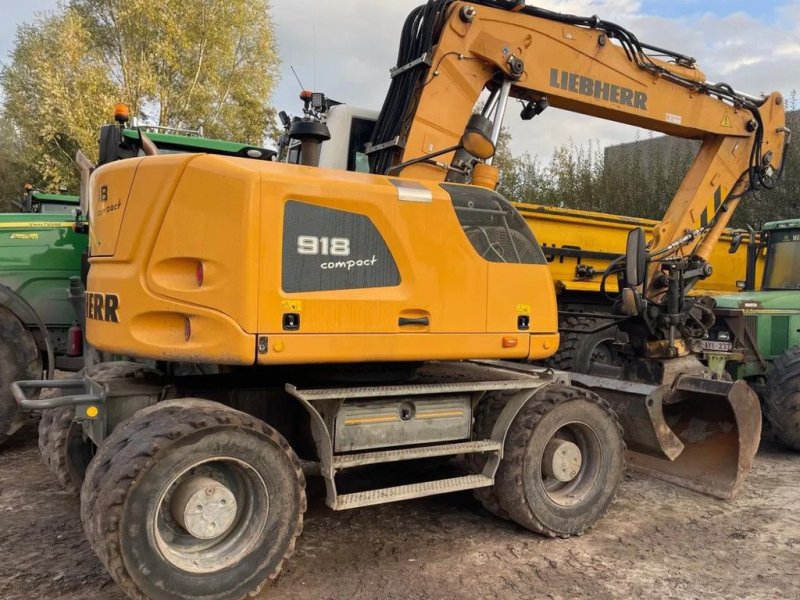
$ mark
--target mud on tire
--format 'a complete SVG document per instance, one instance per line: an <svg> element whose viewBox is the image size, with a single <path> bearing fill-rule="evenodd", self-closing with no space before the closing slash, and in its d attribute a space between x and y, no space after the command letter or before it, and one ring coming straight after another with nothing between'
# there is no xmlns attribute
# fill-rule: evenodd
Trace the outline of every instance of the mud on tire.
<svg viewBox="0 0 800 600"><path fill-rule="evenodd" d="M496 391L488 393L477 406L474 414L473 439L480 440L491 438L493 427L506 403L507 399L512 396L513 392ZM480 488L473 490L473 495L487 511L502 519L509 519L509 516L501 506L494 486ZM466 462L470 472L475 473L481 473L487 461L487 456L475 453L466 456Z"/></svg>
<svg viewBox="0 0 800 600"><path fill-rule="evenodd" d="M201 597L207 600L238 600L254 594L269 580L276 577L285 559L293 553L295 541L300 532L306 506L304 477L297 457L284 438L259 419L214 402L196 399L168 400L140 411L118 427L105 440L88 469L81 493L81 515L85 533L93 549L126 595L137 600L184 600ZM199 477L211 478L237 492L236 515L220 536L200 543L176 524L174 503L187 479Z"/></svg>
<svg viewBox="0 0 800 600"><path fill-rule="evenodd" d="M74 407L63 407L43 411L38 430L38 443L42 460L62 487L67 491L79 494L86 470L96 450L94 443L83 435L82 425L74 420ZM132 378L161 375L143 364L129 361L117 361L97 364L79 372L76 377L90 376L96 381L108 381L113 379Z"/></svg>
<svg viewBox="0 0 800 600"><path fill-rule="evenodd" d="M27 416L20 413L10 390L10 385L15 381L41 378L42 372L42 360L34 338L14 314L0 306L0 445L26 422Z"/></svg>
<svg viewBox="0 0 800 600"><path fill-rule="evenodd" d="M800 451L800 346L795 346L787 350L771 364L766 376L767 382L764 398L764 413L768 420L774 435L780 442L793 449Z"/></svg>
<svg viewBox="0 0 800 600"><path fill-rule="evenodd" d="M501 508L511 519L526 528L551 537L567 537L580 534L595 524L607 510L616 494L624 472L624 445L621 427L613 410L600 396L587 390L559 384L552 384L536 392L520 411L509 429L504 448L504 455L495 478L494 492ZM552 446L564 445L565 441L578 448L583 456L580 466L571 480L564 482L547 473L545 457Z"/></svg>
<svg viewBox="0 0 800 600"><path fill-rule="evenodd" d="M38 443L41 456L43 461L60 485L67 491L77 495L80 491L86 469L94 453L94 446L91 441L84 438L82 426L74 420L74 407L69 406L43 411L38 430Z"/></svg>

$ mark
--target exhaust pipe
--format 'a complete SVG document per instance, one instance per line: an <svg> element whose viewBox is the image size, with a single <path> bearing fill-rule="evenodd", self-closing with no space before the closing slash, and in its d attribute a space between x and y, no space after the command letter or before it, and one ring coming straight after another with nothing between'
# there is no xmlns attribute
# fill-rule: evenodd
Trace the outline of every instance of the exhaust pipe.
<svg viewBox="0 0 800 600"><path fill-rule="evenodd" d="M574 373L570 377L573 383L588 388L604 397L616 410L623 428L629 467L686 488L723 499L731 499L736 495L752 466L761 438L761 412L759 400L754 391L743 381L732 383L689 374L677 375L670 384L653 385Z"/></svg>

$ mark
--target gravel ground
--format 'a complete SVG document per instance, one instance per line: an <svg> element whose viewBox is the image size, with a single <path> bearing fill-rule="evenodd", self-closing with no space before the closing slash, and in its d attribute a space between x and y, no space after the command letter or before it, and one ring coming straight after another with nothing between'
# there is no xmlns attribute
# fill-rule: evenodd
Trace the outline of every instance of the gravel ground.
<svg viewBox="0 0 800 600"><path fill-rule="evenodd" d="M328 510L319 494L310 499L304 530L295 554L276 584L267 589L259 599L284 598L294 600L438 599L617 598L800 598L800 456L771 447L762 449L749 479L737 500L727 503L643 477L628 475L607 516L585 536L567 540L545 539L489 515L466 493L337 513ZM29 429L0 450L0 599L125 600L85 542L79 519L78 499L58 490L39 458L34 431Z"/></svg>

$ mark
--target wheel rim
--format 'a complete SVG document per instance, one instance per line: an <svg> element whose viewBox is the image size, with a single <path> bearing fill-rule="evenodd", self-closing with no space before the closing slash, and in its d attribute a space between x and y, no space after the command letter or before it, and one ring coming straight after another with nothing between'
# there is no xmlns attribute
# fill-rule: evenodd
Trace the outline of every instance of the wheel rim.
<svg viewBox="0 0 800 600"><path fill-rule="evenodd" d="M559 427L550 438L545 446L538 469L540 483L548 499L554 504L561 507L569 507L580 503L590 494L599 480L602 461L602 448L598 435L589 425L579 422L570 422Z"/></svg>
<svg viewBox="0 0 800 600"><path fill-rule="evenodd" d="M591 352L591 361L594 363L599 363L611 365L615 365L619 362L615 353L611 346L612 340L604 340L596 345Z"/></svg>
<svg viewBox="0 0 800 600"><path fill-rule="evenodd" d="M270 497L266 484L258 472L245 462L227 457L220 457L196 462L172 478L163 489L150 522L157 547L165 559L174 566L188 572L203 574L219 571L239 561L253 550L263 538L269 514Z"/></svg>

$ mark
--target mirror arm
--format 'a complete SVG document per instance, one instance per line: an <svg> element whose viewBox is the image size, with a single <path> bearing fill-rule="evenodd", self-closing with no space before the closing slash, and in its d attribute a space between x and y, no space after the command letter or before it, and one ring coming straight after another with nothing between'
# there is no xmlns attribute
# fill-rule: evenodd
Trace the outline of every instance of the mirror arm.
<svg viewBox="0 0 800 600"><path fill-rule="evenodd" d="M461 144L459 144L429 154L414 158L394 166L389 169L386 173L387 176L391 176L394 172L399 171L409 166L424 162L429 162L439 167L439 163L435 163L430 159L461 149Z"/></svg>

